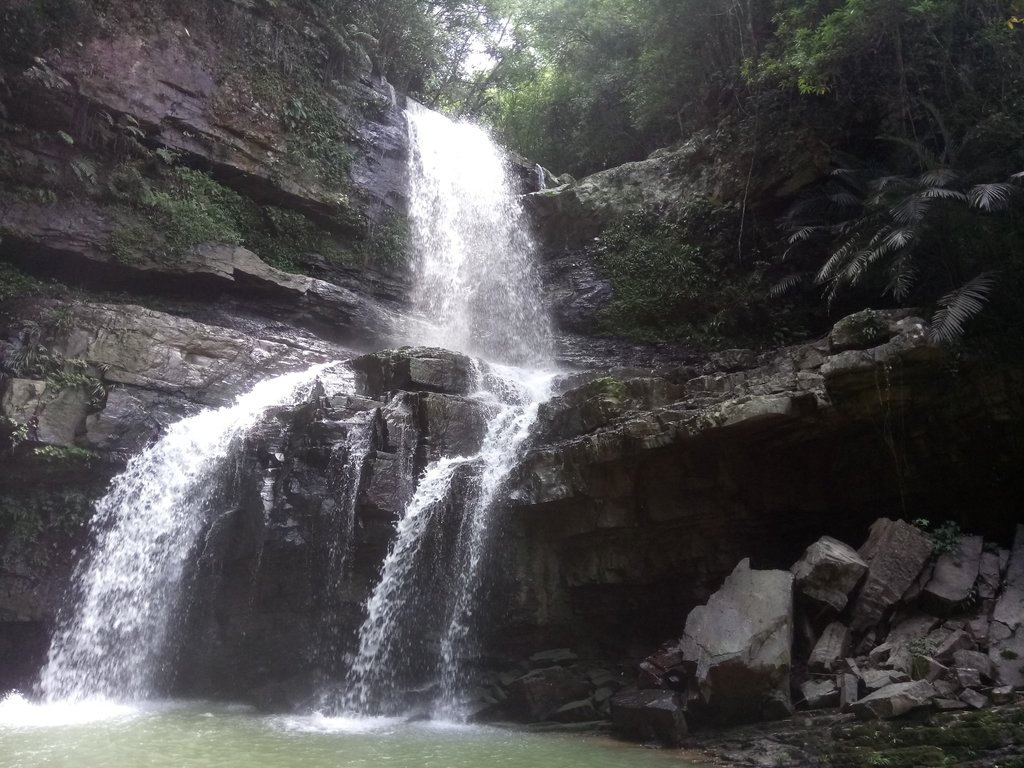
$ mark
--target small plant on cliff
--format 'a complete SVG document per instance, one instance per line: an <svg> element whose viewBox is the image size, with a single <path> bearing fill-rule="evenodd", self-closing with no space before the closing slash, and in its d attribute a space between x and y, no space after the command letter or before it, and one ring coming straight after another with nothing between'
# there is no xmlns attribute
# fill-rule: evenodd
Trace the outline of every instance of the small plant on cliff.
<svg viewBox="0 0 1024 768"><path fill-rule="evenodd" d="M935 527L927 518L919 518L912 521L914 525L929 535L932 541L934 554L938 555L955 553L959 550L961 537L963 533L959 525L953 521L947 521Z"/></svg>
<svg viewBox="0 0 1024 768"><path fill-rule="evenodd" d="M98 458L98 454L93 451L75 446L61 446L48 445L39 447L33 449L33 455L49 462L77 462L89 464Z"/></svg>
<svg viewBox="0 0 1024 768"><path fill-rule="evenodd" d="M46 284L22 272L12 265L0 262L0 302L13 298L43 295L48 292Z"/></svg>

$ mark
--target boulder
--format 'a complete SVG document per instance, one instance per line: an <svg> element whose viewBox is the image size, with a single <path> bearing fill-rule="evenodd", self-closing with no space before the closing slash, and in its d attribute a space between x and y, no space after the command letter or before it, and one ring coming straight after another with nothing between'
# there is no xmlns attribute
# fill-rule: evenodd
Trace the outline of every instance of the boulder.
<svg viewBox="0 0 1024 768"><path fill-rule="evenodd" d="M964 702L973 709L982 709L989 705L990 701L988 697L972 688L968 688L960 693L960 700Z"/></svg>
<svg viewBox="0 0 1024 768"><path fill-rule="evenodd" d="M895 684L909 681L909 676L901 671L895 670L884 670L868 669L861 672L861 677L867 690L872 691L878 690Z"/></svg>
<svg viewBox="0 0 1024 768"><path fill-rule="evenodd" d="M838 706L840 702L840 690L834 680L811 680L804 683L799 687L805 704L809 709L820 709Z"/></svg>
<svg viewBox="0 0 1024 768"><path fill-rule="evenodd" d="M40 409L47 386L46 382L31 379L11 378L7 382L0 400L0 413L7 418L19 424L28 424L31 418L35 416Z"/></svg>
<svg viewBox="0 0 1024 768"><path fill-rule="evenodd" d="M31 438L50 445L68 446L74 444L76 437L85 432L85 421L90 409L90 396L81 387L61 387L57 382L15 378L10 380L0 401L0 413L18 424L28 425L34 417L36 421L34 432L30 433Z"/></svg>
<svg viewBox="0 0 1024 768"><path fill-rule="evenodd" d="M838 682L840 690L840 705L845 711L860 698L860 680L858 676L852 673L845 673L838 676Z"/></svg>
<svg viewBox="0 0 1024 768"><path fill-rule="evenodd" d="M989 630L989 657L992 662L994 679L1000 686L1024 687L1024 525L1018 525L1016 531L1013 548L1006 561L1003 591L995 604Z"/></svg>
<svg viewBox="0 0 1024 768"><path fill-rule="evenodd" d="M835 353L851 350L863 350L878 346L887 342L899 332L898 322L908 317L910 312L904 309L894 310L876 310L868 309L848 316L835 323L828 336L830 350Z"/></svg>
<svg viewBox="0 0 1024 768"><path fill-rule="evenodd" d="M920 654L914 656L912 661L911 674L912 679L917 680L925 680L931 682L947 676L949 672L948 668L930 656Z"/></svg>
<svg viewBox="0 0 1024 768"><path fill-rule="evenodd" d="M570 723L589 722L599 720L600 716L593 702L590 698L586 698L564 704L551 717L551 719L560 722Z"/></svg>
<svg viewBox="0 0 1024 768"><path fill-rule="evenodd" d="M437 348L404 348L397 350L387 350L356 358L349 363L360 376L362 394L372 398L379 398L389 392L397 390L436 392L459 395L469 394L476 384L476 366L468 356L459 353Z"/></svg>
<svg viewBox="0 0 1024 768"><path fill-rule="evenodd" d="M962 650L953 651L953 664L957 669L972 670L977 670L982 677L992 678L992 660L985 654L975 650Z"/></svg>
<svg viewBox="0 0 1024 768"><path fill-rule="evenodd" d="M1024 620L1024 525L1018 525L1016 531L1014 545L1006 569L1003 591L996 603L992 616L992 620L1003 625L1012 631L1017 629Z"/></svg>
<svg viewBox="0 0 1024 768"><path fill-rule="evenodd" d="M833 670L849 653L851 645L851 634L848 628L839 622L832 622L825 629L815 645L809 658L808 665L812 670L827 671Z"/></svg>
<svg viewBox="0 0 1024 768"><path fill-rule="evenodd" d="M983 552L980 560L977 586L978 590L978 596L983 600L990 600L996 597L999 590L1001 579L999 556L997 552Z"/></svg>
<svg viewBox="0 0 1024 768"><path fill-rule="evenodd" d="M991 690L991 697L993 704L1000 705L1011 703L1014 698L1014 692L1012 687L1008 686L999 686Z"/></svg>
<svg viewBox="0 0 1024 768"><path fill-rule="evenodd" d="M826 535L807 548L803 556L792 568L795 590L815 602L829 606L838 612L845 608L849 595L869 567L854 549L839 541Z"/></svg>
<svg viewBox="0 0 1024 768"><path fill-rule="evenodd" d="M757 720L789 708L789 681L793 627L792 575L785 571L751 571L748 560L742 560L707 604L693 609L687 619L681 645L684 660L696 666L693 678L702 713L716 721L731 722Z"/></svg>
<svg viewBox="0 0 1024 768"><path fill-rule="evenodd" d="M924 680L897 683L883 687L853 704L851 709L859 719L887 719L897 717L918 708L929 705L936 693L932 685Z"/></svg>
<svg viewBox="0 0 1024 768"><path fill-rule="evenodd" d="M969 633L961 629L957 629L947 633L943 638L934 644L934 657L941 661L947 661L952 660L956 652L962 650L974 650L975 644ZM935 637L934 633L931 637Z"/></svg>
<svg viewBox="0 0 1024 768"><path fill-rule="evenodd" d="M898 603L903 595L916 579L932 554L932 543L927 534L909 523L881 518L873 524L869 538L860 553L869 563L867 575L854 604L850 626L856 632L865 630L878 623L889 610Z"/></svg>
<svg viewBox="0 0 1024 768"><path fill-rule="evenodd" d="M992 663L994 681L999 685L1004 686L1008 685L1017 689L1024 688L1024 626L1020 626L1011 633L1003 624L993 622L990 638L989 658Z"/></svg>
<svg viewBox="0 0 1024 768"><path fill-rule="evenodd" d="M516 715L533 722L549 720L565 705L589 697L590 686L581 676L570 670L559 666L554 666L532 671L512 682L508 688L510 710Z"/></svg>
<svg viewBox="0 0 1024 768"><path fill-rule="evenodd" d="M955 678L959 686L966 688L972 687L976 688L980 687L982 683L981 678L980 671L974 668L955 668Z"/></svg>
<svg viewBox="0 0 1024 768"><path fill-rule="evenodd" d="M922 598L929 607L941 613L949 613L969 598L979 575L984 541L981 536L961 536L956 551L942 553L937 559L931 579L924 588Z"/></svg>
<svg viewBox="0 0 1024 768"><path fill-rule="evenodd" d="M464 397L437 393L422 393L419 404L420 418L425 427L425 444L428 460L432 461L444 456L470 456L477 453L486 434L487 421L486 412L479 402Z"/></svg>
<svg viewBox="0 0 1024 768"><path fill-rule="evenodd" d="M612 697L610 706L612 722L617 731L628 737L643 741L657 740L672 746L679 745L688 733L684 710L676 694L670 691L648 690L626 690Z"/></svg>

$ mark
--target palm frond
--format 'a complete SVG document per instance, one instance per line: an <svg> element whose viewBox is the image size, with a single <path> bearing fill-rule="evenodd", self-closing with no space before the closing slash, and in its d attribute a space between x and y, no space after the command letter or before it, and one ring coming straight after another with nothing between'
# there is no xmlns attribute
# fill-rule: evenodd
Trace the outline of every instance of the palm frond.
<svg viewBox="0 0 1024 768"><path fill-rule="evenodd" d="M895 259L890 268L890 281L886 290L898 301L902 301L907 298L917 279L918 271L913 259L913 254L908 252Z"/></svg>
<svg viewBox="0 0 1024 768"><path fill-rule="evenodd" d="M791 245L808 240L819 228L815 226L805 226L797 229L791 233L787 240L787 242Z"/></svg>
<svg viewBox="0 0 1024 768"><path fill-rule="evenodd" d="M931 188L942 187L946 187L959 179L959 175L951 169L945 168L936 168L923 173L919 178L919 182L922 186Z"/></svg>
<svg viewBox="0 0 1024 768"><path fill-rule="evenodd" d="M929 187L924 189L919 193L921 198L928 199L951 199L963 202L968 202L968 196L962 192L955 190L936 186L938 187Z"/></svg>
<svg viewBox="0 0 1024 768"><path fill-rule="evenodd" d="M897 223L905 225L919 223L924 217L930 208L930 201L917 195L912 195L901 200L889 210L891 216Z"/></svg>
<svg viewBox="0 0 1024 768"><path fill-rule="evenodd" d="M897 250L904 249L916 239L917 235L916 231L910 227L894 227L889 230L883 240L883 247L887 250Z"/></svg>
<svg viewBox="0 0 1024 768"><path fill-rule="evenodd" d="M829 202L840 208L858 208L863 205L863 201L862 197L848 190L843 189L827 190L826 195Z"/></svg>
<svg viewBox="0 0 1024 768"><path fill-rule="evenodd" d="M1001 210L1008 205L1010 198L1015 191L1014 187L1006 183L989 183L976 185L969 190L970 205L986 211Z"/></svg>
<svg viewBox="0 0 1024 768"><path fill-rule="evenodd" d="M830 281L843 269L850 256L858 246L860 238L854 235L833 251L826 263L820 268L815 278L816 282L823 283Z"/></svg>
<svg viewBox="0 0 1024 768"><path fill-rule="evenodd" d="M962 336L967 322L982 311L997 281L994 272L983 272L959 288L943 296L938 303L938 309L934 314L928 332L931 340L942 343L952 343Z"/></svg>
<svg viewBox="0 0 1024 768"><path fill-rule="evenodd" d="M806 273L796 273L787 276L781 279L770 288L768 294L770 298L779 298L787 293L806 279Z"/></svg>

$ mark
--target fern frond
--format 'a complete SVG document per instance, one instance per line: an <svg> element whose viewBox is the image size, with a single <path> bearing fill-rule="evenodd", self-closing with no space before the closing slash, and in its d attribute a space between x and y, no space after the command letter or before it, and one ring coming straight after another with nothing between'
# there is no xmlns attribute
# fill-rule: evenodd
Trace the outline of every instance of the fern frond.
<svg viewBox="0 0 1024 768"><path fill-rule="evenodd" d="M916 238L917 234L913 228L907 227L892 228L885 237L883 241L883 245L890 250L897 250L905 248L913 242Z"/></svg>
<svg viewBox="0 0 1024 768"><path fill-rule="evenodd" d="M967 322L982 311L997 281L994 272L983 272L959 288L943 296L938 303L939 308L934 314L928 332L931 340L942 343L952 343L962 336Z"/></svg>
<svg viewBox="0 0 1024 768"><path fill-rule="evenodd" d="M980 209L988 211L1001 210L1007 206L1011 196L1016 190L1009 184L1003 183L988 183L974 186L968 191L971 205Z"/></svg>

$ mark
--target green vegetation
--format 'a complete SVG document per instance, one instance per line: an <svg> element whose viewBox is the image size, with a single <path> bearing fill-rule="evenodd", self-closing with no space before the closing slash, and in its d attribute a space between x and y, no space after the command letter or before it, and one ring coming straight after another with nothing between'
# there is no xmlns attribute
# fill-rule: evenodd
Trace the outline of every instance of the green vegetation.
<svg viewBox="0 0 1024 768"><path fill-rule="evenodd" d="M208 242L247 246L271 265L288 272L305 272L307 254L317 253L334 262L351 262L352 256L331 235L301 213L272 206L261 207L213 179L209 174L181 166L160 168L145 173L136 162L121 165L111 175L108 185L111 200L132 209L135 223L114 232L110 245L114 257L124 263L133 263L142 257L175 260L197 245Z"/></svg>
<svg viewBox="0 0 1024 768"><path fill-rule="evenodd" d="M33 455L49 462L75 462L90 463L98 458L98 454L93 451L75 446L58 446L48 445L39 447L33 448Z"/></svg>
<svg viewBox="0 0 1024 768"><path fill-rule="evenodd" d="M978 765L1020 766L1023 762L1017 757L1004 758L1008 749L1011 755L1024 744L1024 712L1018 707L1002 707L972 712L920 715L906 719L871 723L838 725L832 729L822 747L822 753L828 755L827 764L835 768L869 768L885 764L895 768L918 768L922 766Z"/></svg>
<svg viewBox="0 0 1024 768"><path fill-rule="evenodd" d="M0 262L0 302L8 299L47 295L50 291L49 286L41 281L22 272L12 265Z"/></svg>
<svg viewBox="0 0 1024 768"><path fill-rule="evenodd" d="M296 212L269 206L263 208L261 218L245 236L245 245L260 255L263 260L280 269L291 272L306 272L305 260L309 253L317 253L332 261L342 263L351 261L352 255L340 247L338 243L310 220Z"/></svg>
<svg viewBox="0 0 1024 768"><path fill-rule="evenodd" d="M959 524L953 521L949 521L933 526L929 520L921 518L913 521L914 525L929 535L932 540L934 554L938 555L958 552L960 545L960 540L963 534Z"/></svg>
<svg viewBox="0 0 1024 768"><path fill-rule="evenodd" d="M65 536L77 532L88 520L92 512L92 506L88 498L77 490L51 490L39 488L31 490L7 491L0 494L0 536L11 545L10 551L21 551L27 545L38 543L41 537L47 532Z"/></svg>
<svg viewBox="0 0 1024 768"><path fill-rule="evenodd" d="M601 322L606 332L653 342L683 340L710 346L723 339L748 342L766 339L757 333L780 333L781 323L766 323L779 309L760 288L760 272L765 266L740 261L735 254L736 221L732 212L709 205L690 207L683 218L659 210L641 211L613 224L604 234L597 263L612 282L616 298L602 313Z"/></svg>
<svg viewBox="0 0 1024 768"><path fill-rule="evenodd" d="M46 381L47 388L44 398L48 403L66 390L80 390L87 396L90 409L95 412L102 408L108 391L103 381L104 366L94 366L79 358L67 358L58 350L52 348L53 331L66 331L72 319L67 305L51 313L44 324L33 321L24 322L16 344L0 361L0 378L32 378Z"/></svg>
<svg viewBox="0 0 1024 768"><path fill-rule="evenodd" d="M620 402L628 399L629 394L626 386L624 382L614 377L600 377L590 382L587 386L587 391L594 396L609 398Z"/></svg>
<svg viewBox="0 0 1024 768"><path fill-rule="evenodd" d="M129 263L143 249L158 256L173 258L179 256L196 245L207 242L241 244L240 220L247 211L247 203L241 196L215 182L208 174L182 167L171 168L162 172L154 184L144 177L136 166L118 168L111 178L110 189L115 198L134 207L142 214L146 223L120 229L114 235L110 246L116 258Z"/></svg>
<svg viewBox="0 0 1024 768"><path fill-rule="evenodd" d="M791 298L808 306L823 288L837 315L872 305L904 304L934 308L933 336L944 343L957 339L984 306L987 324L1008 339L1019 337L1024 289L1024 196L1013 193L1024 167L1024 31L1019 0L511 0L503 8L507 39L493 46L493 67L470 74L445 94L444 102L490 121L508 144L551 168L579 175L644 157L654 149L700 136L716 136L713 169L744 214L769 268L750 263L743 274L779 294L807 280ZM644 338L663 338L709 319L690 320L682 310L696 270L716 285L737 277L701 261L711 249L701 239L684 241L701 252L637 252L635 267L651 275L649 283L621 293L629 308L613 310L615 330ZM647 307L661 300L677 307L656 321ZM782 242L776 221L794 203L784 225L793 242ZM799 200L786 197L812 180L815 168L819 178Z"/></svg>

